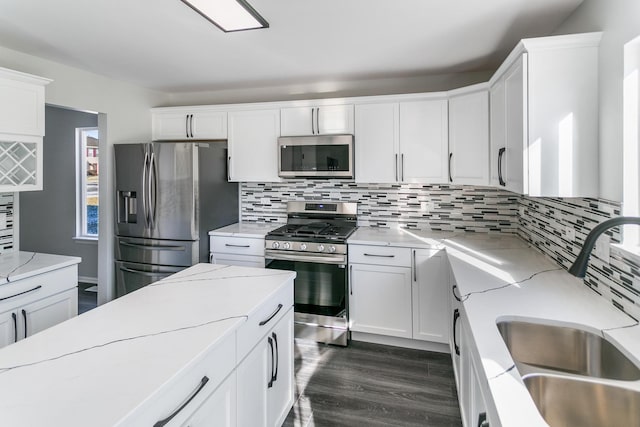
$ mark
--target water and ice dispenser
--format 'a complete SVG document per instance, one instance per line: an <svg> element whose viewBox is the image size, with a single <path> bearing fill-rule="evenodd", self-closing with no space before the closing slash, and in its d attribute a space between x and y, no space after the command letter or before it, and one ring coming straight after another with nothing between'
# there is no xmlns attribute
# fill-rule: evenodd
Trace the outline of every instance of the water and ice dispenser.
<svg viewBox="0 0 640 427"><path fill-rule="evenodd" d="M118 223L137 223L137 196L135 191L123 191L119 190L117 199L118 203L117 209L118 211Z"/></svg>

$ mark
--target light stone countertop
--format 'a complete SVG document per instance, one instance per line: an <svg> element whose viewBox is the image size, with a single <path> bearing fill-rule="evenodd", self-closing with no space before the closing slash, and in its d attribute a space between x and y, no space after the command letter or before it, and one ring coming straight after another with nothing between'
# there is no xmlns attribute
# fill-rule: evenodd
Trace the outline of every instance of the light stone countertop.
<svg viewBox="0 0 640 427"><path fill-rule="evenodd" d="M295 272L208 264L198 264L187 269L0 350L0 426L87 426L112 426L117 424L197 358L237 330L251 313L255 312L265 300L286 286L290 286Z"/></svg>
<svg viewBox="0 0 640 427"><path fill-rule="evenodd" d="M271 231L279 227L284 225L284 223L266 223L244 222L232 224L224 227L209 231L210 236L236 237L257 238L263 238Z"/></svg>
<svg viewBox="0 0 640 427"><path fill-rule="evenodd" d="M349 240L349 244L365 244L419 248L442 248L446 250L457 289L456 293L462 299L465 321L469 326L474 345L470 347L476 360L481 360L478 368L484 395L490 396L488 406L498 415L502 426L546 426L522 381L520 374L514 367L514 362L495 324L502 320L529 320L534 322L578 327L607 337L635 363L640 366L640 327L635 320L613 307L611 303L598 296L584 284L517 236L479 233L446 233L412 230L379 229L362 227Z"/></svg>
<svg viewBox="0 0 640 427"><path fill-rule="evenodd" d="M82 258L77 257L19 251L0 255L0 286L15 281L80 263Z"/></svg>

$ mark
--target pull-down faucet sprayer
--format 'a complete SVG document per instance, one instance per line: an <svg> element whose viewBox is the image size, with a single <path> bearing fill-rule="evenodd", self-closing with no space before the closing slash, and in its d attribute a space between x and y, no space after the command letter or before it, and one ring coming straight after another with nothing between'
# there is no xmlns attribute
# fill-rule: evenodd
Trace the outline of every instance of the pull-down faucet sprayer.
<svg viewBox="0 0 640 427"><path fill-rule="evenodd" d="M579 278L584 278L586 273L589 257L592 250L598 237L608 229L619 225L630 224L640 225L640 217L634 217L624 216L622 217L618 217L607 220L595 226L587 236L581 250L573 264L569 269L569 273Z"/></svg>

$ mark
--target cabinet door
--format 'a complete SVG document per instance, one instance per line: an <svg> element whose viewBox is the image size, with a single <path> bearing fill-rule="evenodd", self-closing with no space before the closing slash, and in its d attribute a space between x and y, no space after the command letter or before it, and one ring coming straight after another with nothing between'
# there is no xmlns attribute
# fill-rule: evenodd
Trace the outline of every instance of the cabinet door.
<svg viewBox="0 0 640 427"><path fill-rule="evenodd" d="M378 334L408 338L412 338L411 268L382 266L359 264L350 264L350 270L351 274L349 303L351 328L352 331Z"/></svg>
<svg viewBox="0 0 640 427"><path fill-rule="evenodd" d="M237 391L236 384L236 373L234 370L227 378L203 403L182 425L185 427L208 427L212 426L221 427L236 427L236 395Z"/></svg>
<svg viewBox="0 0 640 427"><path fill-rule="evenodd" d="M371 104L355 105L355 160L356 164L355 177L356 182L367 183L382 183L397 182L399 178L399 126L399 103L384 103L382 104Z"/></svg>
<svg viewBox="0 0 640 427"><path fill-rule="evenodd" d="M450 176L452 184L489 185L489 144L488 91L482 91L452 97L449 101L449 136Z"/></svg>
<svg viewBox="0 0 640 427"><path fill-rule="evenodd" d="M275 346L274 379L272 386L268 391L268 426L271 427L281 426L288 414L293 404L294 394L294 380L293 376L294 368L294 351L293 347L294 339L294 314L292 309L281 319L270 334Z"/></svg>
<svg viewBox="0 0 640 427"><path fill-rule="evenodd" d="M0 313L0 348L13 343L18 340L18 321L17 314L15 310L12 310Z"/></svg>
<svg viewBox="0 0 640 427"><path fill-rule="evenodd" d="M191 128L191 137L195 139L209 139L214 140L227 138L227 113L218 111L199 111L194 113L193 113L190 124Z"/></svg>
<svg viewBox="0 0 640 427"><path fill-rule="evenodd" d="M191 112L185 109L186 110L175 112L152 112L152 140L184 140L190 138L189 115L190 117Z"/></svg>
<svg viewBox="0 0 640 427"><path fill-rule="evenodd" d="M352 134L354 130L354 109L353 105L329 105L325 106L299 107L285 108L281 109L281 136L287 136L311 135L324 134Z"/></svg>
<svg viewBox="0 0 640 427"><path fill-rule="evenodd" d="M44 98L44 86L0 78L0 133L40 136L44 136L44 117L45 113Z"/></svg>
<svg viewBox="0 0 640 427"><path fill-rule="evenodd" d="M443 343L448 343L448 288L447 271L443 252L436 250L413 250L413 294L412 298L413 308L413 338L428 341Z"/></svg>
<svg viewBox="0 0 640 427"><path fill-rule="evenodd" d="M505 178L505 172L506 130L505 87L504 79L500 78L490 89L490 166L491 170L490 177L490 185L497 187L503 187L506 185Z"/></svg>
<svg viewBox="0 0 640 427"><path fill-rule="evenodd" d="M528 183L523 179L529 175L526 171L525 147L526 137L526 121L525 117L526 107L526 89L525 76L527 55L523 54L509 69L505 75L505 119L506 123L505 134L506 151L503 160L505 162L503 172L508 190L524 195L528 190Z"/></svg>
<svg viewBox="0 0 640 427"><path fill-rule="evenodd" d="M277 139L280 134L280 127L279 110L254 110L246 111L229 112L228 117L229 181L273 182L280 181L278 174Z"/></svg>
<svg viewBox="0 0 640 427"><path fill-rule="evenodd" d="M400 174L400 181L422 183L446 183L448 179L448 165L447 161L448 147L448 105L447 100L423 100L425 101L401 102L399 106Z"/></svg>
<svg viewBox="0 0 640 427"><path fill-rule="evenodd" d="M45 298L24 306L18 309L19 323L22 326L18 329L24 334L21 338L29 336L62 322L77 315L77 288L73 289Z"/></svg>
<svg viewBox="0 0 640 427"><path fill-rule="evenodd" d="M43 138L39 136L19 135L0 135L0 157L2 166L0 168L0 192L38 191L43 189Z"/></svg>
<svg viewBox="0 0 640 427"><path fill-rule="evenodd" d="M268 400L267 396L269 388L268 386L272 376L273 349L271 342L265 336L240 364L237 368L237 388L238 392L237 397L237 418L238 426L243 427L267 427Z"/></svg>

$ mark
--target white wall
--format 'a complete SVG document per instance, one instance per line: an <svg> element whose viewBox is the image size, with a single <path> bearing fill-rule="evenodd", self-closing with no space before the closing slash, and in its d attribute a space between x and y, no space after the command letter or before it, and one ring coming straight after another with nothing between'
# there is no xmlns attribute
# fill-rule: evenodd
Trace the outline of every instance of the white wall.
<svg viewBox="0 0 640 427"><path fill-rule="evenodd" d="M151 123L150 108L166 103L167 96L158 92L154 92L78 69L5 48L0 46L0 67L3 67L48 78L55 80L45 88L46 102L49 104L99 113L100 141L100 186L99 263L98 268L99 290L98 301L100 305L114 297L114 266L113 229L113 143L150 141L151 135Z"/></svg>
<svg viewBox="0 0 640 427"><path fill-rule="evenodd" d="M228 87L216 90L178 93L171 94L171 100L164 106L220 104L279 101L347 97L445 91L488 81L494 70L453 74L410 76L394 78L380 78L337 81L321 81L313 83L292 83L284 85L267 87Z"/></svg>
<svg viewBox="0 0 640 427"><path fill-rule="evenodd" d="M630 41L640 34L640 0L584 0L581 6L556 30L556 34L564 34L594 31L604 31L600 47L599 70L600 120L599 138L600 142L600 198L622 202L622 158L623 130L622 97L624 64L623 56L624 44Z"/></svg>

